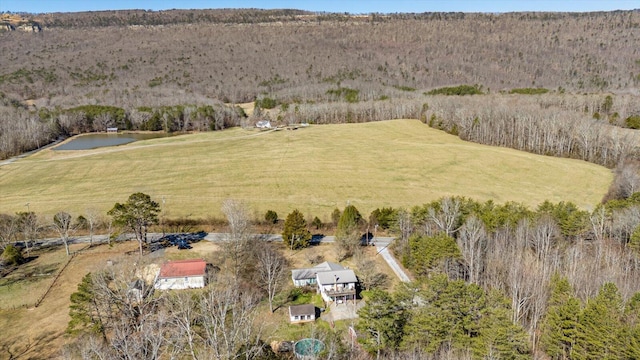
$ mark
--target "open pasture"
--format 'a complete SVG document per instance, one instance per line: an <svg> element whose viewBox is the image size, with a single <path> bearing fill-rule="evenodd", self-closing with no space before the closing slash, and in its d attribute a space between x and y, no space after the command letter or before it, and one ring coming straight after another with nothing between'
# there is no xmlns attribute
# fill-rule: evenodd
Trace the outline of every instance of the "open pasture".
<svg viewBox="0 0 640 360"><path fill-rule="evenodd" d="M482 201L491 199L499 203L515 201L534 207L543 201L571 201L584 208L590 208L601 200L613 178L611 170L582 161L541 156L513 150L470 143L429 127L416 120L395 120L372 123L311 126L302 129L261 132L236 128L219 132L201 133L141 141L117 147L75 151L56 151L49 149L0 167L0 213L12 213L29 209L39 214L51 215L62 209L77 217L91 207L105 213L116 202L124 202L132 192L145 192L162 205L165 217L196 217L221 216L221 203L226 199L243 200L260 219L267 209L275 210L283 219L293 208L326 221L334 207L343 208L349 201L365 215L377 207L389 206L410 208L444 196L459 195Z"/></svg>

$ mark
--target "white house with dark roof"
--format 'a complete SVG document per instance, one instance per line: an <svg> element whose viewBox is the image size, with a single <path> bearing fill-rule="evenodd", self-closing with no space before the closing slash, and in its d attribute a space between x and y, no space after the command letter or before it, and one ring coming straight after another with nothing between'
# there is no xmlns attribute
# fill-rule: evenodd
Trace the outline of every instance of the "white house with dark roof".
<svg viewBox="0 0 640 360"><path fill-rule="evenodd" d="M323 262L311 268L297 269L292 270L292 278L293 282L296 287L307 286L315 286L317 281L316 277L317 273L327 271L342 270L346 269L341 265L336 263L328 262Z"/></svg>
<svg viewBox="0 0 640 360"><path fill-rule="evenodd" d="M316 275L316 281L320 294L325 302L334 302L339 304L348 300L356 301L356 285L358 281L356 276L352 269L343 269L341 270L334 270L318 272Z"/></svg>
<svg viewBox="0 0 640 360"><path fill-rule="evenodd" d="M316 317L316 307L312 304L304 304L302 305L297 305L289 306L290 322L293 323L297 323L310 322L315 321Z"/></svg>

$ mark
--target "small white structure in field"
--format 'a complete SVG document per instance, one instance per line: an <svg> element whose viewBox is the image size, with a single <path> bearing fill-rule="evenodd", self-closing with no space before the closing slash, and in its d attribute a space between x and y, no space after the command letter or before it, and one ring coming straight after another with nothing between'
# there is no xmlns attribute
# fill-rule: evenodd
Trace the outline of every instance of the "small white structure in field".
<svg viewBox="0 0 640 360"><path fill-rule="evenodd" d="M261 120L256 123L256 127L260 129L271 129L271 126L270 121L266 120Z"/></svg>
<svg viewBox="0 0 640 360"><path fill-rule="evenodd" d="M315 321L316 317L316 307L312 304L305 304L303 305L299 305L289 306L290 322L293 323L297 323L310 322Z"/></svg>
<svg viewBox="0 0 640 360"><path fill-rule="evenodd" d="M188 259L190 260L171 261L162 265L154 284L155 289L164 290L170 290L196 288L202 288L205 286L206 266L206 262L201 259Z"/></svg>
<svg viewBox="0 0 640 360"><path fill-rule="evenodd" d="M118 128L116 127L107 127L107 130L106 128L107 133L118 133Z"/></svg>

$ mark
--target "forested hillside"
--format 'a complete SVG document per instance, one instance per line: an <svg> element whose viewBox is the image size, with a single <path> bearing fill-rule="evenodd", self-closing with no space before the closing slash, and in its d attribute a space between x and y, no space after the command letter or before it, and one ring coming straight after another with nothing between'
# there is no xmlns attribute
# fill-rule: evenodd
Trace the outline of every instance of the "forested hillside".
<svg viewBox="0 0 640 360"><path fill-rule="evenodd" d="M295 11L195 11L123 11L40 15L32 17L44 27L42 33L6 32L2 34L2 91L21 100L47 98L52 105L96 101L113 104L149 105L149 97L185 92L195 101L200 96L235 102L252 101L262 92L306 99L322 96L331 85L346 83L361 90L362 99L375 99L392 87L425 89L456 84L478 84L493 92L515 88L540 87L573 91L626 91L637 88L640 83L640 56L637 52L640 36L640 11L570 14L539 13L477 14L419 14L354 16L301 14Z"/></svg>
<svg viewBox="0 0 640 360"><path fill-rule="evenodd" d="M463 14L459 13L391 14L353 15L303 12L294 10L177 10L156 12L141 10L73 13L2 15L6 25L1 29L0 114L1 159L39 147L59 137L81 132L103 130L107 125L136 130L190 131L217 130L231 126L248 125L267 116L276 123L306 122L315 123L356 122L421 116L431 125L456 133L472 119L485 119L488 110L502 119L527 118L559 124L568 118L587 121L583 131L563 130L564 141L509 141L460 133L463 138L541 153L580 158L613 167L629 147L613 139L595 148L617 147L615 151L592 150L591 129L595 118L605 125L640 128L640 111L634 97L640 83L640 12ZM512 94L507 100L479 100L468 110L451 112L458 100L439 100L440 96L472 94L494 95ZM252 119L245 121L246 114L229 104L255 101L259 108L276 108L276 112L265 113L258 110ZM499 103L500 113L478 107L487 101ZM481 129L485 133L499 131L502 124ZM547 96L542 100L519 100L515 98ZM533 104L519 108L521 102Z"/></svg>

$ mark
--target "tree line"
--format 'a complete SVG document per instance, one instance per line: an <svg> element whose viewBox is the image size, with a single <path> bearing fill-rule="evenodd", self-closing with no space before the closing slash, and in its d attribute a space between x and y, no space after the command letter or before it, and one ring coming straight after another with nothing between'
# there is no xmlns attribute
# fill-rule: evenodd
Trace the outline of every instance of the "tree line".
<svg viewBox="0 0 640 360"><path fill-rule="evenodd" d="M116 127L121 130L163 131L168 132L214 131L242 125L246 115L241 108L217 103L205 105L184 105L153 107L145 106L126 110L120 107L99 105L86 105L65 109L41 109L36 113L14 108L0 107L0 159L5 159L31 150L38 149L57 140L73 135L92 132L104 132L109 127Z"/></svg>
<svg viewBox="0 0 640 360"><path fill-rule="evenodd" d="M612 168L624 160L638 157L638 136L636 132L623 129L610 122L591 116L602 109L602 104L592 97L577 98L560 96L556 97L546 96L534 99L526 97L497 96L499 97L469 97L453 99L449 97L434 98L427 104L422 120L431 126L458 135L461 139L495 146L502 146L535 153L560 157L577 158ZM625 112L636 113L637 109L625 105ZM600 101L606 102L607 97Z"/></svg>

